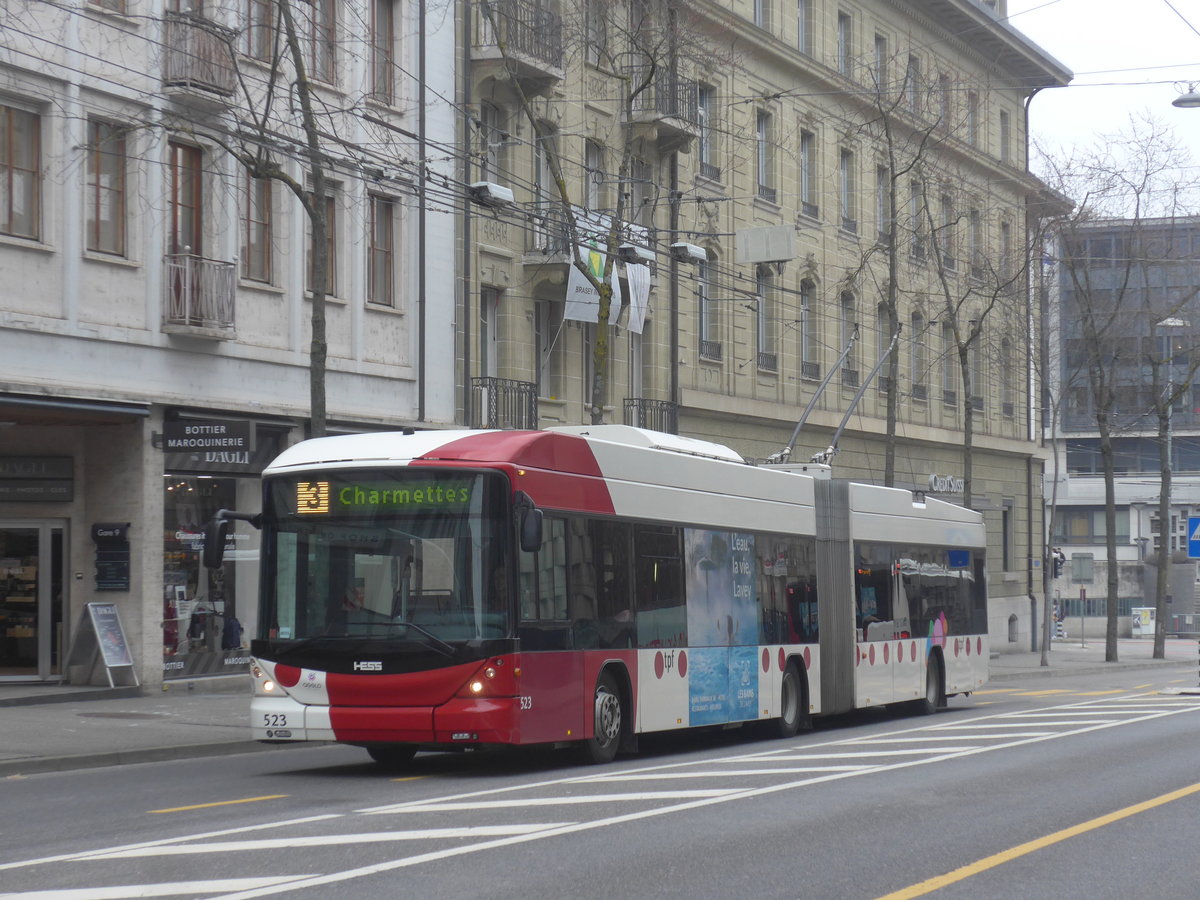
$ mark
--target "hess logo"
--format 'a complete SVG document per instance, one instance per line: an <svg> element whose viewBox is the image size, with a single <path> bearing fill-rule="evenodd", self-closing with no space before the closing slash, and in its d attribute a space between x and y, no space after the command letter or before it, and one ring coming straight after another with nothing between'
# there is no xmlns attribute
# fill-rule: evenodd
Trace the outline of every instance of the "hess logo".
<svg viewBox="0 0 1200 900"><path fill-rule="evenodd" d="M382 672L382 661L355 661L353 664L353 670L356 672Z"/></svg>

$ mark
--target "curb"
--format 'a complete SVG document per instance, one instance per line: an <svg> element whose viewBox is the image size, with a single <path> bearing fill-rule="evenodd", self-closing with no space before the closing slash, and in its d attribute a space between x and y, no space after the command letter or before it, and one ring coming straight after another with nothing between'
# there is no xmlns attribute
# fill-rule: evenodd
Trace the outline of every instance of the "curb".
<svg viewBox="0 0 1200 900"><path fill-rule="evenodd" d="M119 751L97 754L23 759L0 761L0 778L20 778L31 775L82 770L114 766L185 759L193 759L286 749L290 747L313 747L317 742L286 744L269 744L262 741L242 741Z"/></svg>
<svg viewBox="0 0 1200 900"><path fill-rule="evenodd" d="M1190 661L1172 660L1146 660L1135 662L1120 662L1081 666L1077 668L1051 665L1035 669L1007 672L989 672L988 682L1054 677L1086 676L1091 675L1108 674L1115 671L1148 670L1169 667L1180 667L1195 671L1196 663Z"/></svg>

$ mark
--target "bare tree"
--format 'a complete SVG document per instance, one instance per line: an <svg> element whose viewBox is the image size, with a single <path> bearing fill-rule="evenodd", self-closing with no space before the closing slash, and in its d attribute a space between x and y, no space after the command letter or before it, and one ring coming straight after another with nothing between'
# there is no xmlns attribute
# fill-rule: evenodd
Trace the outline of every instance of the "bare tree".
<svg viewBox="0 0 1200 900"><path fill-rule="evenodd" d="M654 198L647 195L653 187L639 165L639 120L649 115L695 117L696 84L682 73L704 55L689 5L673 0L636 0L627 4L616 0L582 0L563 21L563 44L569 65L586 61L598 71L618 114L613 139L607 146L617 154L614 197L602 214L588 208L569 173L585 167L559 142L558 135L545 113L545 105L519 75L521 48L511 40L516 31L509 18L517 8L513 3L484 2L480 5L494 41L506 63L516 103L531 132L534 150L549 171L549 196L544 198L564 232L569 262L597 298L592 349L591 384L585 388L586 412L593 424L602 423L609 362L609 326L614 298L614 270L623 244L649 249L648 221L653 212ZM595 248L603 257L603 267L593 265L587 248ZM602 178L604 173L589 173L591 177Z"/></svg>
<svg viewBox="0 0 1200 900"><path fill-rule="evenodd" d="M1182 310L1194 288L1181 292L1147 290L1146 273L1167 259L1153 249L1153 232L1173 229L1195 197L1196 180L1187 173L1187 157L1171 133L1150 118L1132 120L1127 132L1106 138L1099 147L1067 157L1046 156L1043 163L1052 186L1076 202L1075 210L1055 222L1062 246L1061 281L1065 293L1063 313L1073 324L1065 342L1068 365L1074 355L1086 370L1088 390L1097 431L1105 486L1106 558L1106 661L1117 661L1119 583L1116 544L1114 435L1151 409L1159 422L1161 483L1159 498L1161 547L1157 596L1156 656L1161 654L1165 623L1165 576L1169 553L1168 533L1171 468L1167 438L1170 433L1170 411L1185 388L1171 384L1174 352L1154 346L1157 335ZM1152 374L1149 398L1138 398L1132 390L1145 385L1139 369L1148 364ZM1149 337L1149 354L1131 336Z"/></svg>

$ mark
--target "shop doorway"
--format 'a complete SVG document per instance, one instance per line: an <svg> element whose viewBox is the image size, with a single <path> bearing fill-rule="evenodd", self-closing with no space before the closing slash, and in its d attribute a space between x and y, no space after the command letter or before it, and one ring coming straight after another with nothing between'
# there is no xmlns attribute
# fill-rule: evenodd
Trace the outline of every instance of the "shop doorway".
<svg viewBox="0 0 1200 900"><path fill-rule="evenodd" d="M66 524L51 520L14 521L0 519L0 681L44 681L60 679L65 637L63 622L66 582L64 577Z"/></svg>

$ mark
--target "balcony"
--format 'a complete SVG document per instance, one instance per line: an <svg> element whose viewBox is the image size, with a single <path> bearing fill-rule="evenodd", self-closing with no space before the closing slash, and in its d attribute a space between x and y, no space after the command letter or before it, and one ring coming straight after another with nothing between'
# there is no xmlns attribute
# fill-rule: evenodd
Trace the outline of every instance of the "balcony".
<svg viewBox="0 0 1200 900"><path fill-rule="evenodd" d="M911 387L911 399L919 401L928 401L928 389L927 385L919 383L914 383Z"/></svg>
<svg viewBox="0 0 1200 900"><path fill-rule="evenodd" d="M678 407L674 402L639 398L627 398L624 402L624 424L672 434L678 434Z"/></svg>
<svg viewBox="0 0 1200 900"><path fill-rule="evenodd" d="M857 388L860 383L860 374L858 368L843 367L841 370L841 382L843 386L849 388Z"/></svg>
<svg viewBox="0 0 1200 900"><path fill-rule="evenodd" d="M757 367L760 372L767 372L774 373L778 371L778 357L776 353L772 352L759 351L757 354Z"/></svg>
<svg viewBox="0 0 1200 900"><path fill-rule="evenodd" d="M195 14L167 12L164 17L163 85L166 91L177 98L212 103L219 103L233 94L236 84L232 51L234 33L226 28Z"/></svg>
<svg viewBox="0 0 1200 900"><path fill-rule="evenodd" d="M471 49L474 73L481 78L513 78L519 80L527 94L547 94L563 77L563 32L561 16L538 3L521 0L484 0L474 5L473 42Z"/></svg>
<svg viewBox="0 0 1200 900"><path fill-rule="evenodd" d="M492 377L475 377L471 381L469 420L471 429L514 429L531 430L538 428L537 387L535 383Z"/></svg>
<svg viewBox="0 0 1200 900"><path fill-rule="evenodd" d="M722 360L723 350L721 342L717 341L701 339L699 343L699 347L700 357L705 360L716 361Z"/></svg>
<svg viewBox="0 0 1200 900"><path fill-rule="evenodd" d="M207 259L188 253L168 254L165 260L164 332L217 340L230 340L235 338L234 304L236 279L234 263Z"/></svg>
<svg viewBox="0 0 1200 900"><path fill-rule="evenodd" d="M804 380L813 381L818 381L821 377L821 371L819 362L809 361L801 361L801 376Z"/></svg>
<svg viewBox="0 0 1200 900"><path fill-rule="evenodd" d="M645 136L654 136L660 153L678 150L685 151L692 140L699 137L701 128L698 100L698 82L680 76L669 68L659 68L648 76L647 66L634 66L627 70L635 89L649 77L649 82L633 100L631 124Z"/></svg>

